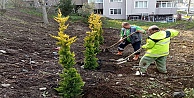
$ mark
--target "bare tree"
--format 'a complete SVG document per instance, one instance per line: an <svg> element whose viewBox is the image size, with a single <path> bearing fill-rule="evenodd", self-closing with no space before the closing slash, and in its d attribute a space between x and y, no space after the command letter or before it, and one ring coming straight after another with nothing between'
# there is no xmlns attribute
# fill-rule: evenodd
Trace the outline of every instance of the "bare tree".
<svg viewBox="0 0 194 98"><path fill-rule="evenodd" d="M5 0L1 0L1 6L0 11L0 15L3 16L6 11L5 4ZM2 18L1 17L1 19L2 19Z"/></svg>
<svg viewBox="0 0 194 98"><path fill-rule="evenodd" d="M43 20L44 23L47 24L49 23L47 15L46 6L46 5L44 0L40 0L40 3L42 8Z"/></svg>
<svg viewBox="0 0 194 98"><path fill-rule="evenodd" d="M2 9L6 9L5 6L5 2L7 1L3 0L2 1Z"/></svg>
<svg viewBox="0 0 194 98"><path fill-rule="evenodd" d="M189 0L188 6L187 15L187 17L190 11L190 8L191 0Z"/></svg>

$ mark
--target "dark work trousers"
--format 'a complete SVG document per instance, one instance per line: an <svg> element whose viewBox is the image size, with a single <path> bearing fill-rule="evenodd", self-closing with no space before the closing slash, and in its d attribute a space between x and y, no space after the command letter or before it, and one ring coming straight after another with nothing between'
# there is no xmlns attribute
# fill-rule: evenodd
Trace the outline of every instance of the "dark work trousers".
<svg viewBox="0 0 194 98"><path fill-rule="evenodd" d="M131 44L130 42L126 40L126 41L121 42L118 47L118 51L124 51L124 48L129 44ZM134 51L138 51L136 50L140 49L141 45L141 41L137 41L139 42L134 42L136 43L132 44L134 50ZM137 52L136 55L139 55L140 53L141 52Z"/></svg>

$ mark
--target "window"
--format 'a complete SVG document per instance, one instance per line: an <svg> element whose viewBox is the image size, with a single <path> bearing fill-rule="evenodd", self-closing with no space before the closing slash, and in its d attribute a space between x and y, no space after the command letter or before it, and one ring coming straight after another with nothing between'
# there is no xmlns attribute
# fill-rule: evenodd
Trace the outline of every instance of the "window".
<svg viewBox="0 0 194 98"><path fill-rule="evenodd" d="M156 8L170 8L177 7L172 3L174 2L166 1L157 1L156 6Z"/></svg>
<svg viewBox="0 0 194 98"><path fill-rule="evenodd" d="M110 15L118 15L119 14L120 16L121 12L121 9L110 9Z"/></svg>
<svg viewBox="0 0 194 98"><path fill-rule="evenodd" d="M110 0L110 2L122 2L122 0Z"/></svg>
<svg viewBox="0 0 194 98"><path fill-rule="evenodd" d="M135 8L147 8L148 6L148 1L135 1Z"/></svg>
<svg viewBox="0 0 194 98"><path fill-rule="evenodd" d="M167 7L172 7L172 3L170 1L168 4L167 2Z"/></svg>
<svg viewBox="0 0 194 98"><path fill-rule="evenodd" d="M95 3L103 3L103 0L95 0Z"/></svg>
<svg viewBox="0 0 194 98"><path fill-rule="evenodd" d="M103 0L88 0L88 3L93 3L91 2L98 3L103 3Z"/></svg>

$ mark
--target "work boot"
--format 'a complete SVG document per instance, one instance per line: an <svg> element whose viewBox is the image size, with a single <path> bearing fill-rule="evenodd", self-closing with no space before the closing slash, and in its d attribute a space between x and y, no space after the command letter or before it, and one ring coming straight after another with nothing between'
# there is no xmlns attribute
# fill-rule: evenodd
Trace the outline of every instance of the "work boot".
<svg viewBox="0 0 194 98"><path fill-rule="evenodd" d="M122 51L117 51L119 52L115 55L122 55Z"/></svg>
<svg viewBox="0 0 194 98"><path fill-rule="evenodd" d="M139 56L140 55L135 55L133 59L134 60L138 60Z"/></svg>

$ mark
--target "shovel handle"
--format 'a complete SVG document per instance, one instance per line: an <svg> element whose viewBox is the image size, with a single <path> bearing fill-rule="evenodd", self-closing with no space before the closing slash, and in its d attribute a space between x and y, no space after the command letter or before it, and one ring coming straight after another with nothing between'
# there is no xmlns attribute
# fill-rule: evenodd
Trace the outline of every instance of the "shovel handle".
<svg viewBox="0 0 194 98"><path fill-rule="evenodd" d="M121 42L119 41L109 47L107 48L105 49L107 49L111 48ZM137 32L134 32L132 33L126 37L125 37L121 40L124 40L129 37L135 33Z"/></svg>
<svg viewBox="0 0 194 98"><path fill-rule="evenodd" d="M142 48L139 49L131 54L124 59L126 60L130 57L134 55L134 54L139 52L139 50L140 52Z"/></svg>

